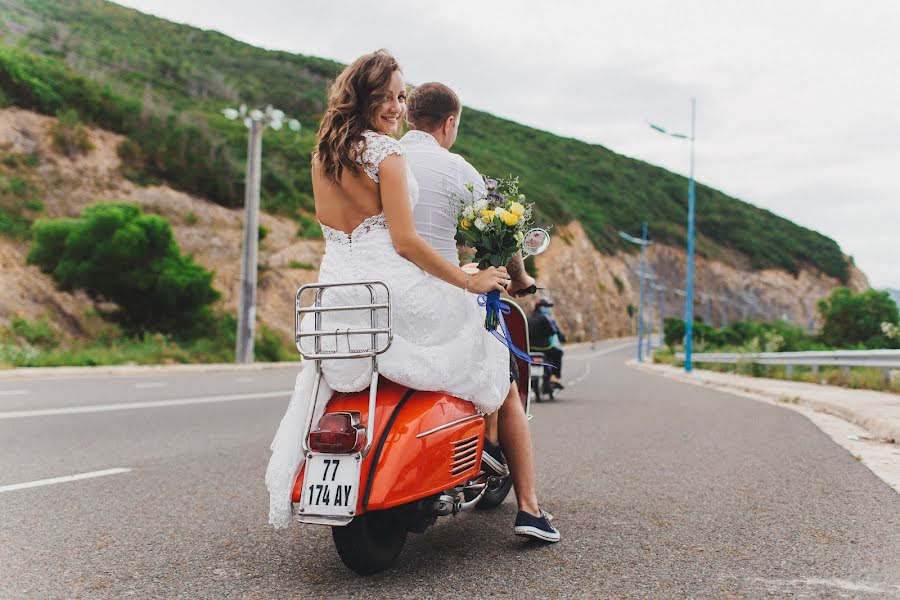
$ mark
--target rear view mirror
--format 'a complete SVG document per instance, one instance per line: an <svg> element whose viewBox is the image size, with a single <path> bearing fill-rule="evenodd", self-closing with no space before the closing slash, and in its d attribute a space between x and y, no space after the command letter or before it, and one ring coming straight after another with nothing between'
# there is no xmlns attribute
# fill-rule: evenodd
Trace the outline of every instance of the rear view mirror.
<svg viewBox="0 0 900 600"><path fill-rule="evenodd" d="M522 251L523 257L538 255L542 253L548 248L550 241L550 235L546 230L539 228L535 228L525 232L522 247Z"/></svg>

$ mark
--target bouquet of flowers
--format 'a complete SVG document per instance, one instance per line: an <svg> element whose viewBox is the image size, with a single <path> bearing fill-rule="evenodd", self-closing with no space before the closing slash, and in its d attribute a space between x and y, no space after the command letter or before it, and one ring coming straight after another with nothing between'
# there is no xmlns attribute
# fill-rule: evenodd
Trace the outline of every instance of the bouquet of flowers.
<svg viewBox="0 0 900 600"><path fill-rule="evenodd" d="M499 180L484 177L487 196L479 197L471 183L466 186L470 197L459 199L459 217L457 229L457 241L475 250L475 261L480 269L505 266L516 252L520 251L525 234L531 224L532 206L525 203L525 196L519 192L517 176ZM492 331L499 325L499 292L494 291L486 295L484 302L487 309L485 328Z"/></svg>

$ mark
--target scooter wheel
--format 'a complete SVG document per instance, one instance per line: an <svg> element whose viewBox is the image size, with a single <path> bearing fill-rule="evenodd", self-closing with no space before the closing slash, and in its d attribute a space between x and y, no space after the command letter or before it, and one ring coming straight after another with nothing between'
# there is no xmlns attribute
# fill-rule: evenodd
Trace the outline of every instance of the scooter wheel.
<svg viewBox="0 0 900 600"><path fill-rule="evenodd" d="M388 568L394 564L405 542L407 531L405 524L388 511L372 511L353 519L348 525L332 527L332 534L336 549L342 561L348 568L360 575L370 575Z"/></svg>
<svg viewBox="0 0 900 600"><path fill-rule="evenodd" d="M475 508L479 510L488 510L496 507L503 503L512 488L513 483L511 476L505 476L494 486L489 486L482 498L478 503Z"/></svg>

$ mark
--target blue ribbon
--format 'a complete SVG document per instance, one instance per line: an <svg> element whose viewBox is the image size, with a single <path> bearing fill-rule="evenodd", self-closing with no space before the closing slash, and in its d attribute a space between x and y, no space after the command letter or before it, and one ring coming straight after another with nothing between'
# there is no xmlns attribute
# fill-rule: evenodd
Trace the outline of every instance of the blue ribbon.
<svg viewBox="0 0 900 600"><path fill-rule="evenodd" d="M515 357L529 364L543 365L547 367L546 363L540 362L533 359L525 352L516 346L512 341L503 315L509 314L511 310L509 306L500 301L500 292L495 290L485 294L479 294L477 298L479 306L485 307L487 314L487 319L490 320L492 315L496 316L503 331L503 335L496 329L491 330L491 334L508 348Z"/></svg>

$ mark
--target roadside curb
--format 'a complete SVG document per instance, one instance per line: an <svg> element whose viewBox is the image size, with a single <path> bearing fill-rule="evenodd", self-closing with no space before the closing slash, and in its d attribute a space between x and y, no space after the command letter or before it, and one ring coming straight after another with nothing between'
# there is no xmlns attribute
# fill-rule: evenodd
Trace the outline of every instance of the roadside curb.
<svg viewBox="0 0 900 600"><path fill-rule="evenodd" d="M124 365L81 367L23 367L7 370L0 370L0 381L16 381L36 378L43 379L111 376L151 376L183 373L188 374L222 372L250 372L290 368L299 369L301 365L300 361L287 362L240 364L222 363L200 364L152 365Z"/></svg>
<svg viewBox="0 0 900 600"><path fill-rule="evenodd" d="M798 404L836 417L863 428L883 441L900 445L900 398L893 394L868 390L859 390L799 382L754 377L696 369L689 375L681 369L667 365L640 363L633 359L627 362L628 366L685 382L744 395L751 394L782 404Z"/></svg>

